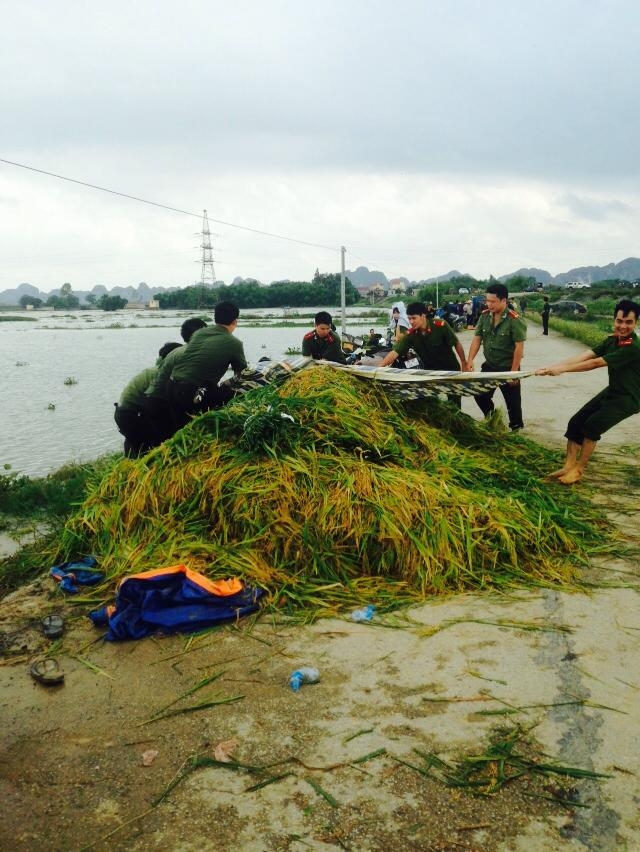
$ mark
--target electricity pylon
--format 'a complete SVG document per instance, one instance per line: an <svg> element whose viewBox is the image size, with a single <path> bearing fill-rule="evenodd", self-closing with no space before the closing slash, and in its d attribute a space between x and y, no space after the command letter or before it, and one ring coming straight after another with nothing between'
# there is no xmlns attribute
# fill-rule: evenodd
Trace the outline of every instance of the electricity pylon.
<svg viewBox="0 0 640 852"><path fill-rule="evenodd" d="M213 256L213 249L211 241L211 236L206 208L203 212L203 220L201 236L202 236L201 248L202 252L201 267L201 275L200 282L204 287L209 283L212 287L216 281Z"/></svg>

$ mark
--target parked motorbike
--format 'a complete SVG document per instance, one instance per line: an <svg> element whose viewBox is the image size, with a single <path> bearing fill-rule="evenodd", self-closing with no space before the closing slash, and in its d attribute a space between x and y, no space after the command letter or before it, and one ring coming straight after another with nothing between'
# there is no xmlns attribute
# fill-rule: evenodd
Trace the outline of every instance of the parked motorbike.
<svg viewBox="0 0 640 852"><path fill-rule="evenodd" d="M445 320L455 332L463 330L467 324L465 315L460 315L450 312L448 312L443 309L438 309L440 310L435 312L438 317Z"/></svg>

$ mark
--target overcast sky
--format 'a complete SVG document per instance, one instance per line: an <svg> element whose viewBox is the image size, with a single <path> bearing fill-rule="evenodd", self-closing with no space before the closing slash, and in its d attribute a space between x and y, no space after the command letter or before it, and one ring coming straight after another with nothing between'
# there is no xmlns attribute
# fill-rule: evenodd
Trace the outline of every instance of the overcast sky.
<svg viewBox="0 0 640 852"><path fill-rule="evenodd" d="M89 2L4 2L0 57L1 158L196 213L196 217L172 212L0 163L0 291L28 281L46 292L68 280L76 290L146 282L153 286L185 285L199 281L200 214L207 208L213 234L216 276L229 282L236 276L307 281L316 269L338 271L340 244L347 247L347 268L362 265L417 279L457 269L482 278L532 266L558 273L579 265L600 265L640 254L640 112L637 106L640 57L640 4L635 0L394 0L284 0ZM306 246L215 223L215 219L324 246Z"/></svg>

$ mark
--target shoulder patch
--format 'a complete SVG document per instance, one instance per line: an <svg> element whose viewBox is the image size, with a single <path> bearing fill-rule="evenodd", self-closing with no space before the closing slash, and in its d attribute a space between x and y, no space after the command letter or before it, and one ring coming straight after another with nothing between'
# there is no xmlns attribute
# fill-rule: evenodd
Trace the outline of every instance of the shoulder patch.
<svg viewBox="0 0 640 852"><path fill-rule="evenodd" d="M433 322L435 326L440 327L444 326L445 325L445 321L440 318L435 318Z"/></svg>
<svg viewBox="0 0 640 852"><path fill-rule="evenodd" d="M310 331L304 335L303 340L308 340L313 338L315 334L315 331Z"/></svg>
<svg viewBox="0 0 640 852"><path fill-rule="evenodd" d="M520 315L515 311L509 308L508 313L509 317L516 319L520 318Z"/></svg>

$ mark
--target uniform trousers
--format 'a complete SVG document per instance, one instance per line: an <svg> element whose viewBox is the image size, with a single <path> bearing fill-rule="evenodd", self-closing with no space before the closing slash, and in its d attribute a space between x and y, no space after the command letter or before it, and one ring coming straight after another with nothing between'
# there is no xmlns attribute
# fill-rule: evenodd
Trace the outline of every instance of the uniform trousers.
<svg viewBox="0 0 640 852"><path fill-rule="evenodd" d="M506 404L510 429L515 430L523 428L520 381L515 384L501 384L500 389ZM492 389L474 396L474 399L485 416L487 416L493 412L495 408L493 401L493 396L496 389ZM504 369L491 364L488 362L484 362L481 368L481 372L504 372Z"/></svg>
<svg viewBox="0 0 640 852"><path fill-rule="evenodd" d="M621 421L638 412L638 406L629 396L613 393L606 388L587 403L575 414L570 418L565 436L571 442L582 445L585 438L595 442L599 441L603 433L607 431Z"/></svg>
<svg viewBox="0 0 640 852"><path fill-rule="evenodd" d="M136 458L148 451L152 445L149 424L143 410L138 407L123 407L115 403L114 419L119 430L124 437L124 455L131 458Z"/></svg>
<svg viewBox="0 0 640 852"><path fill-rule="evenodd" d="M199 385L187 382L179 382L171 379L169 383L169 390L168 394L176 431L184 426L191 417L212 409L220 408L233 398L234 393L229 387L206 383Z"/></svg>

